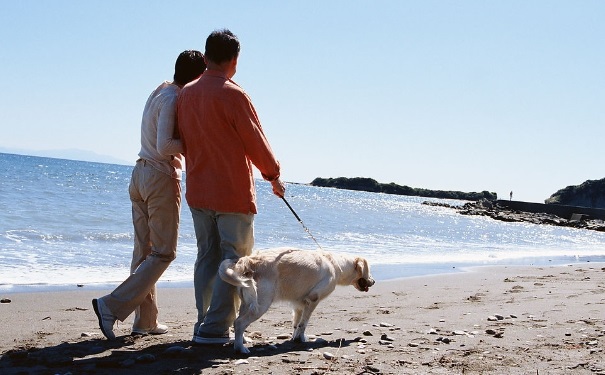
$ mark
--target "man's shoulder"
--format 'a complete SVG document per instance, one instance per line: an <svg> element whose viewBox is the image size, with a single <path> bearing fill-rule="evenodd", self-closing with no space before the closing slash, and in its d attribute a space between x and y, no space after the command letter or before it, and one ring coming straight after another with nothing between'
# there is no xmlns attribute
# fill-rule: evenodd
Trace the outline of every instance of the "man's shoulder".
<svg viewBox="0 0 605 375"><path fill-rule="evenodd" d="M241 93L245 92L243 88L236 83L236 82L231 79L228 79L225 84L226 87L228 87L233 90L236 91L243 92Z"/></svg>
<svg viewBox="0 0 605 375"><path fill-rule="evenodd" d="M228 79L230 80L227 80L224 86L225 91L227 92L229 96L235 99L243 100L247 101L251 101L250 97L248 95L243 88L236 83L232 80Z"/></svg>
<svg viewBox="0 0 605 375"><path fill-rule="evenodd" d="M250 101L250 99L242 87L233 81L232 80L214 76L206 77L202 76L199 80L191 83L187 85L180 91L179 96L180 100L187 100L199 97L211 98L212 97L221 97L226 100L231 101L243 100Z"/></svg>

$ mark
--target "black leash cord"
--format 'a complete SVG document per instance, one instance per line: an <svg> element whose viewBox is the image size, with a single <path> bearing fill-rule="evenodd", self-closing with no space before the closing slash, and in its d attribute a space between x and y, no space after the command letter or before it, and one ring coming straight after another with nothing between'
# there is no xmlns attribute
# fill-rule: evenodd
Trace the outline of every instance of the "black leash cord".
<svg viewBox="0 0 605 375"><path fill-rule="evenodd" d="M291 206L285 198L286 197L282 196L282 199L293 214L295 217L299 222L312 239L317 245L319 249L323 250L322 248L314 237L309 230L305 225L298 215Z"/></svg>

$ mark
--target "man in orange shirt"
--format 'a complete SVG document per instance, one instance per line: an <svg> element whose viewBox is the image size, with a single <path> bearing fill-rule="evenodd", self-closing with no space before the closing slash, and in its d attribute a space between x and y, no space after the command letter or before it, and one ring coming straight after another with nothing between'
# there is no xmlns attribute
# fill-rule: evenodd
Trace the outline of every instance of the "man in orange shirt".
<svg viewBox="0 0 605 375"><path fill-rule="evenodd" d="M207 69L200 79L184 87L179 96L177 106L177 119L186 162L186 198L192 214L197 241L198 252L194 270L194 284L198 319L194 329L193 342L203 344L223 344L229 342L229 329L235 320L237 299L236 288L217 277L218 266L223 259L236 259L250 254L254 245L253 230L254 216L257 212L255 188L252 165L258 168L263 178L271 183L274 194L283 198L285 186L280 179L280 167L263 132L261 125L251 100L241 87L231 80L236 71L240 47L237 37L228 29L213 31L206 40L205 53Z"/></svg>

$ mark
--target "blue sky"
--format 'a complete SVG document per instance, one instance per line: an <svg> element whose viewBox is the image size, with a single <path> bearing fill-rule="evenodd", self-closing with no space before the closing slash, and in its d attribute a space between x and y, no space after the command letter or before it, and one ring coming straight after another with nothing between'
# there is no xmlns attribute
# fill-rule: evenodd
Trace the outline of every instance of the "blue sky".
<svg viewBox="0 0 605 375"><path fill-rule="evenodd" d="M141 111L148 95L162 80L171 80L176 57L183 49L203 50L206 36L214 29L228 27L239 37L242 48L235 80L251 95L270 143L282 164L284 181L309 182L316 177L365 177L419 188L468 191L492 190L505 200L512 189L516 200L540 202L562 187L605 177L603 143L605 136L605 22L605 1L295 1L241 1L219 2L191 1L18 1L0 2L0 60L5 88L0 91L0 151L84 150L133 163L138 152Z"/></svg>

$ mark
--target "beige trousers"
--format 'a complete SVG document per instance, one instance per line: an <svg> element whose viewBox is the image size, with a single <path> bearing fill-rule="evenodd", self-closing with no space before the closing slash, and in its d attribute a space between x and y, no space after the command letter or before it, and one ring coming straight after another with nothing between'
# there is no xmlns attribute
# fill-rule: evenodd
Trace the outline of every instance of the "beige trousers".
<svg viewBox="0 0 605 375"><path fill-rule="evenodd" d="M132 214L134 230L134 247L131 265L131 275L110 294L101 298L111 312L122 322L134 311L135 315L133 329L152 329L157 326L158 309L157 304L156 283L172 261L176 258L176 253L181 203L181 188L180 181L169 176L152 167L149 163L141 159L137 163L133 171L129 189L130 198L132 203Z"/></svg>

